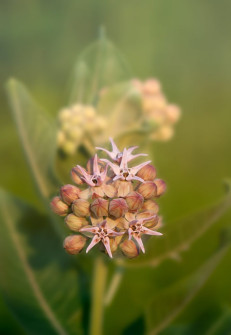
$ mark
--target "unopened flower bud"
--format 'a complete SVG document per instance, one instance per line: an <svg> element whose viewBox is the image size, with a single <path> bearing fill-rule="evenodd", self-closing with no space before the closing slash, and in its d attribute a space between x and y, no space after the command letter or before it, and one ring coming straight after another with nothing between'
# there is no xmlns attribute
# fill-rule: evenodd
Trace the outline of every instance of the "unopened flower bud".
<svg viewBox="0 0 231 335"><path fill-rule="evenodd" d="M171 139L174 133L174 131L171 125L167 125L160 127L158 130L153 132L153 134L151 134L151 139L154 140L167 141Z"/></svg>
<svg viewBox="0 0 231 335"><path fill-rule="evenodd" d="M157 187L155 183L150 181L146 181L148 182L143 183L138 187L137 192L141 194L144 198L144 199L148 199L153 197L156 196L157 192Z"/></svg>
<svg viewBox="0 0 231 335"><path fill-rule="evenodd" d="M102 198L96 198L92 203L90 207L91 211L96 217L100 217L107 216L108 214L108 200L106 200Z"/></svg>
<svg viewBox="0 0 231 335"><path fill-rule="evenodd" d="M180 108L178 106L171 104L166 107L166 115L168 122L172 123L176 123L179 119L181 114Z"/></svg>
<svg viewBox="0 0 231 335"><path fill-rule="evenodd" d="M145 181L153 181L155 179L156 175L156 170L154 166L150 164L145 165L143 168L140 169L136 175L141 178Z"/></svg>
<svg viewBox="0 0 231 335"><path fill-rule="evenodd" d="M84 247L86 243L86 238L81 235L70 235L72 236L68 236L64 241L63 246L65 248L66 252L72 255L78 254Z"/></svg>
<svg viewBox="0 0 231 335"><path fill-rule="evenodd" d="M60 197L57 196L53 198L50 204L52 211L60 216L63 216L67 215L69 209L68 205L61 200Z"/></svg>
<svg viewBox="0 0 231 335"><path fill-rule="evenodd" d="M147 80L143 83L143 92L146 94L156 94L160 92L161 90L161 85L159 81L155 79L152 78Z"/></svg>
<svg viewBox="0 0 231 335"><path fill-rule="evenodd" d="M135 191L133 191L126 196L126 200L128 207L131 212L134 212L141 208L143 204L144 200L143 196L139 193Z"/></svg>
<svg viewBox="0 0 231 335"><path fill-rule="evenodd" d="M72 168L71 173L72 180L78 185L82 184L84 183L81 178L80 175L81 175L77 167L73 167L75 168Z"/></svg>
<svg viewBox="0 0 231 335"><path fill-rule="evenodd" d="M126 240L120 244L120 249L122 250L123 254L129 258L133 258L138 256L139 255L139 251L135 243L131 240Z"/></svg>
<svg viewBox="0 0 231 335"><path fill-rule="evenodd" d="M158 214L157 216L156 214L151 217L153 218L147 221L145 221L145 225L147 228L151 228L156 227L159 221L159 219Z"/></svg>
<svg viewBox="0 0 231 335"><path fill-rule="evenodd" d="M166 189L166 183L161 179L155 179L155 183L157 187L157 194L155 195L159 196L165 193Z"/></svg>
<svg viewBox="0 0 231 335"><path fill-rule="evenodd" d="M78 199L74 201L72 205L72 209L75 215L79 217L84 217L89 215L90 213L90 205L88 201L84 199Z"/></svg>
<svg viewBox="0 0 231 335"><path fill-rule="evenodd" d="M69 205L74 201L77 199L78 199L80 191L77 187L70 184L68 184L61 187L60 191L60 195L63 201L68 205Z"/></svg>
<svg viewBox="0 0 231 335"><path fill-rule="evenodd" d="M154 201L150 199L148 200L146 200L143 205L142 208L142 210L147 211L152 211L154 213L158 213L159 209L159 205Z"/></svg>
<svg viewBox="0 0 231 335"><path fill-rule="evenodd" d="M78 231L84 226L88 225L88 221L84 218L78 217L72 213L68 215L67 215L65 219L65 221L69 229L73 231Z"/></svg>
<svg viewBox="0 0 231 335"><path fill-rule="evenodd" d="M121 198L117 198L119 199L114 199L110 202L109 207L109 213L112 217L117 218L119 218L123 216L128 210L128 206L125 200Z"/></svg>

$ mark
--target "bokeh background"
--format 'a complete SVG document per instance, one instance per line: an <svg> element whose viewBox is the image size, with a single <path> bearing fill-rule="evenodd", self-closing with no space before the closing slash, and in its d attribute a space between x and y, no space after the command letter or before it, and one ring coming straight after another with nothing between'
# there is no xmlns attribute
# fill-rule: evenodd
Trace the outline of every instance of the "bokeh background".
<svg viewBox="0 0 231 335"><path fill-rule="evenodd" d="M130 0L119 1L107 0L0 0L0 134L0 186L8 190L33 204L37 203L31 179L11 116L4 89L4 84L9 77L13 76L24 82L39 103L54 115L67 101L70 77L74 62L79 52L96 38L100 25L104 24L108 36L117 46L130 64L134 76L143 79L155 76L160 80L168 100L179 104L183 111L183 116L176 128L175 137L168 143L154 143L153 148L158 174L168 183L168 191L161 201L161 210L167 222L195 211L219 199L223 192L222 183L225 178L231 177L231 104L230 100L231 72L230 60L231 54L231 1L196 0L192 1ZM170 332L179 334L183 326L192 325L194 333L201 334L223 306L231 306L230 275L230 251L200 293L180 316L175 320ZM171 263L164 263L153 279L162 287L174 281L176 276L195 270L200 262L216 247L218 234L222 227L230 224L231 214L227 214L184 255L184 269L175 267L177 273L173 272ZM24 334L7 309L0 298L0 333ZM114 304L119 306L119 296ZM20 187L23 180L24 188Z"/></svg>

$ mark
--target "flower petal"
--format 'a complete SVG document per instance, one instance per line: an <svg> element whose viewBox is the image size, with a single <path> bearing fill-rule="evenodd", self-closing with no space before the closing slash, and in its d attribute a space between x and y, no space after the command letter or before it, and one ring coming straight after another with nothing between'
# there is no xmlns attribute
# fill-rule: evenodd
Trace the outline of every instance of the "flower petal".
<svg viewBox="0 0 231 335"><path fill-rule="evenodd" d="M92 240L87 249L86 248L86 253L88 253L90 249L92 249L95 245L99 243L101 239L96 235L95 235Z"/></svg>
<svg viewBox="0 0 231 335"><path fill-rule="evenodd" d="M109 237L105 237L102 241L108 254L110 258L114 258L112 256L110 245Z"/></svg>
<svg viewBox="0 0 231 335"><path fill-rule="evenodd" d="M159 236L164 235L162 233L155 231L152 230L148 228L144 227L143 228L142 233L148 235L158 235Z"/></svg>
<svg viewBox="0 0 231 335"><path fill-rule="evenodd" d="M137 234L133 234L133 237L137 242L139 246L143 253L145 253L144 245L143 244L142 240Z"/></svg>
<svg viewBox="0 0 231 335"><path fill-rule="evenodd" d="M136 175L137 172L142 168L148 164L151 163L151 160L140 164L136 166L131 168L131 174Z"/></svg>

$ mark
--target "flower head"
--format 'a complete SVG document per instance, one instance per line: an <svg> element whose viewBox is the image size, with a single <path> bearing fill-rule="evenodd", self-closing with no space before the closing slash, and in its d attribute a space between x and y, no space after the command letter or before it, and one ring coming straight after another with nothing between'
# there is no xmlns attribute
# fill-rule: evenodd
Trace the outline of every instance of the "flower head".
<svg viewBox="0 0 231 335"><path fill-rule="evenodd" d="M149 221L155 218L157 216L152 216L154 217L150 217L141 219L137 219L130 222L128 230L129 240L131 240L133 236L134 240L135 239L143 253L145 253L145 251L143 243L141 237L143 234L150 235L162 235L162 233L155 231L152 230L146 227L145 226L145 222Z"/></svg>
<svg viewBox="0 0 231 335"><path fill-rule="evenodd" d="M145 252L142 239L142 235L163 235L153 229L161 226L161 222L158 212L159 208L155 200L161 196L166 190L166 186L163 180L156 178L156 168L147 161L133 167L128 167L128 162L134 158L140 156L144 156L144 154L132 155L132 151L138 147L125 148L121 153L112 139L111 140L113 151L109 152L113 162L106 159L99 159L96 154L88 161L86 169L77 164L72 170L72 178L78 187L69 184L61 187L60 197L56 196L51 203L52 210L57 214L65 217L66 226L75 234L65 239L64 247L69 254L77 254L83 249L87 238L91 238L91 241L86 249L87 254L96 244L102 244L111 259L113 254L132 258L139 255L139 249ZM108 166L111 168L108 172Z"/></svg>
<svg viewBox="0 0 231 335"><path fill-rule="evenodd" d="M92 175L90 174L83 168L79 165L77 165L78 168L82 175L82 180L90 186L92 187L101 186L105 179L107 174L107 165L105 168L101 173L98 164L98 159L97 154L95 154L93 162L93 173Z"/></svg>
<svg viewBox="0 0 231 335"><path fill-rule="evenodd" d="M96 149L101 150L107 153L110 158L114 161L118 163L120 163L123 156L123 152L120 151L116 145L112 138L110 138L110 141L112 146L112 150L111 152L105 149L100 147L96 147ZM143 156L147 156L147 154L142 154L144 153L133 155L132 153L134 150L138 148L138 146L133 146L127 149L127 162L128 162L138 157Z"/></svg>
<svg viewBox="0 0 231 335"><path fill-rule="evenodd" d="M117 236L123 235L125 233L123 232L117 232L107 227L107 222L105 219L102 223L96 226L92 227L88 227L80 229L80 232L88 232L94 234L94 235L91 242L87 248L86 251L87 254L91 248L92 249L96 244L97 244L101 241L103 244L110 258L112 258L112 254L110 246L110 238Z"/></svg>
<svg viewBox="0 0 231 335"><path fill-rule="evenodd" d="M136 175L138 171L151 162L152 161L148 161L144 163L143 163L131 168L128 167L128 161L129 153L127 149L125 148L123 151L122 158L119 166L111 162L106 159L102 159L102 161L106 162L112 169L115 174L115 176L113 179L113 181L118 180L127 180L125 181L137 180L141 182L145 181L144 180Z"/></svg>

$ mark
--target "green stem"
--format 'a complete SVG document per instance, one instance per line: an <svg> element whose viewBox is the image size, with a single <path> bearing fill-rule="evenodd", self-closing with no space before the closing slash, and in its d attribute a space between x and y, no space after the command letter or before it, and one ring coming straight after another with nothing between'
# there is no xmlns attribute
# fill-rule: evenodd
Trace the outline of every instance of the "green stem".
<svg viewBox="0 0 231 335"><path fill-rule="evenodd" d="M107 269L102 258L100 256L96 259L95 264L94 273L92 287L92 303L91 307L90 324L90 330L89 334L92 335L102 335L103 333L103 317L104 311L103 300L106 283L107 271Z"/></svg>
<svg viewBox="0 0 231 335"><path fill-rule="evenodd" d="M111 282L105 295L104 304L106 307L110 305L112 302L114 298L122 280L124 272L124 269L121 267L117 267L117 268L111 280Z"/></svg>

